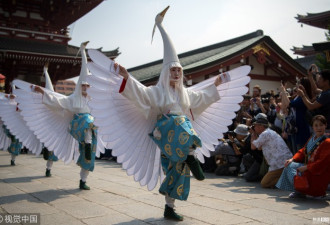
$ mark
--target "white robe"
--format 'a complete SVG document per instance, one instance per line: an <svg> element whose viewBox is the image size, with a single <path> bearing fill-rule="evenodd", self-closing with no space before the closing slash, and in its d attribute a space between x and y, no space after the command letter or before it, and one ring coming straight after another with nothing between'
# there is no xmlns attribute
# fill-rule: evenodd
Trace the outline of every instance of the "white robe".
<svg viewBox="0 0 330 225"><path fill-rule="evenodd" d="M169 98L165 98L163 91L160 87L154 86L146 87L130 76L126 81L125 89L120 93L134 103L142 112L146 118L149 118L151 111L155 111L157 115L162 114L167 114L169 111L174 114L181 114L185 111L187 112L190 108L194 117L199 115L209 106L220 99L220 97L216 87L213 83L202 90L196 92L191 90L187 90L190 102L189 108L180 110L180 106L175 102L170 101Z"/></svg>
<svg viewBox="0 0 330 225"><path fill-rule="evenodd" d="M75 101L75 99L73 96L61 97L56 96L49 92L45 91L43 97L43 103L45 104L54 111L58 110L62 110L64 109L69 111L73 113L90 113L90 109L88 105L89 98L81 97L82 101L81 100L82 104L81 107L74 107L73 101Z"/></svg>

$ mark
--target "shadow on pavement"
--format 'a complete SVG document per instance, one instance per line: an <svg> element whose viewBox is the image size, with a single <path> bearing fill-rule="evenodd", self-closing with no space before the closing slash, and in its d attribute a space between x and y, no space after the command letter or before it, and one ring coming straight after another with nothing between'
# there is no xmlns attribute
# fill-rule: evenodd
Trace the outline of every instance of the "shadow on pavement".
<svg viewBox="0 0 330 225"><path fill-rule="evenodd" d="M28 177L20 177L10 178L6 178L2 179L3 182L8 183L15 183L30 182L35 179L45 178L45 176L34 176L30 177L26 176Z"/></svg>
<svg viewBox="0 0 330 225"><path fill-rule="evenodd" d="M58 189L59 190L48 190L36 192L18 194L3 196L0 197L0 204L6 204L13 203L19 201L25 200L31 202L41 203L41 202L45 203L49 203L51 202L59 199L68 197L68 195L72 195L72 193L68 192L71 190L66 190L66 191Z"/></svg>

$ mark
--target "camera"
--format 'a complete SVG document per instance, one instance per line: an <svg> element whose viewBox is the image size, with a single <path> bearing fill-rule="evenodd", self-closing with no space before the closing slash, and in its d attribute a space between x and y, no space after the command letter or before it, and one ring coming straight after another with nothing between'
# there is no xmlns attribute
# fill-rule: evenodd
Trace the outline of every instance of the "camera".
<svg viewBox="0 0 330 225"><path fill-rule="evenodd" d="M236 133L233 131L228 131L228 135L232 136L234 139L236 137Z"/></svg>
<svg viewBox="0 0 330 225"><path fill-rule="evenodd" d="M261 101L264 105L264 103L269 103L270 102L269 98L262 98Z"/></svg>
<svg viewBox="0 0 330 225"><path fill-rule="evenodd" d="M249 130L253 130L254 132L255 128L254 130L255 126L253 125L252 124L249 128Z"/></svg>

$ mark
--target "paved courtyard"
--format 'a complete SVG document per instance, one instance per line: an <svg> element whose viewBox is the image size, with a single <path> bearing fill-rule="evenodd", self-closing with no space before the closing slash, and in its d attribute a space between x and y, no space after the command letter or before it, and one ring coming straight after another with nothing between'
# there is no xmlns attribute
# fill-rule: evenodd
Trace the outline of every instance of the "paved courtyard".
<svg viewBox="0 0 330 225"><path fill-rule="evenodd" d="M252 225L275 224L281 225L306 224L330 224L329 192L327 199L288 199L288 192L275 189L262 189L259 183L248 183L239 177L218 177L212 174L206 174L207 179L201 182L191 178L191 188L190 195L187 201L176 201L176 209L178 213L184 215L185 220L181 222L168 221L163 218L164 197L158 193L158 187L151 192L137 183L122 170L119 164L106 160L97 160L94 172L90 173L87 182L91 189L90 191L82 191L78 189L80 168L73 163L65 165L61 161L54 163L52 171L53 176L49 178L44 177L46 161L39 157L23 154L16 158L16 166L10 166L10 157L8 152L0 151L0 215L20 213L40 213L40 220L42 225L64 224L75 225L88 224L103 225L117 224L121 225L136 224L181 224L237 224Z"/></svg>

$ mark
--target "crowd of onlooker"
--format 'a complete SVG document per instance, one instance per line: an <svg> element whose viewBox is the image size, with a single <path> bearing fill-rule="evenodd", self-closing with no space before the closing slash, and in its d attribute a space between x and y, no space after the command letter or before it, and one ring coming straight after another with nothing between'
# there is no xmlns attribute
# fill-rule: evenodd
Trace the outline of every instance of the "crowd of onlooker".
<svg viewBox="0 0 330 225"><path fill-rule="evenodd" d="M330 70L319 71L315 65L311 65L307 77L296 79L296 84L291 88L287 88L286 84L281 82L278 93L272 90L263 93L259 85L254 86L252 95L245 95L233 124L229 130L219 142L210 158L205 158L206 163L202 165L204 172L213 172L220 176L236 176L240 174L248 181L260 181L263 188L279 188L293 191L290 197L304 197L306 193L313 196L323 196L330 181L330 139L328 139L330 131ZM309 185L315 191L299 191L295 188L297 181L293 185L293 180L299 175L304 176L314 183Z"/></svg>

